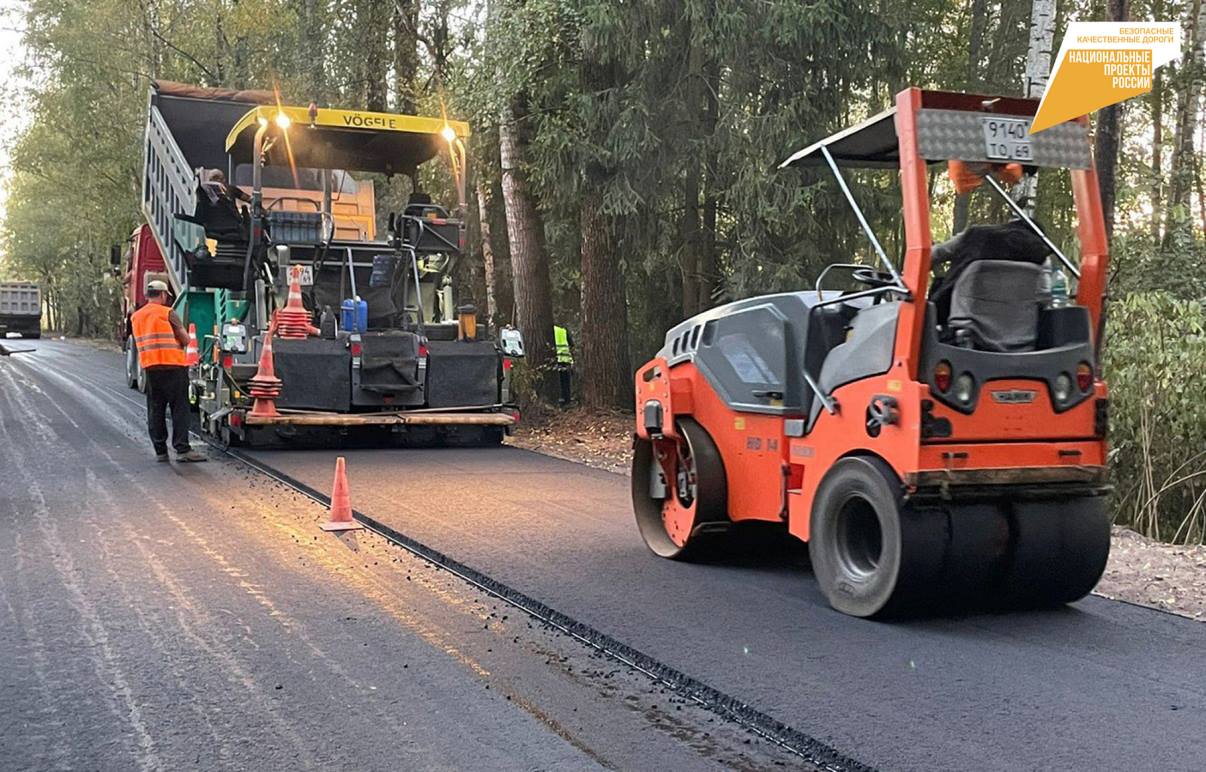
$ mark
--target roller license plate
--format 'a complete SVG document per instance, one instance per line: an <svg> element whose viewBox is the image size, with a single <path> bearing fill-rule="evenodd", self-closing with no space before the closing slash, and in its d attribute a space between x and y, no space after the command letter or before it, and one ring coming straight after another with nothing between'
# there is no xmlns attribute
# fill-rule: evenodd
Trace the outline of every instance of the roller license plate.
<svg viewBox="0 0 1206 772"><path fill-rule="evenodd" d="M982 117L980 120L984 137L986 158L996 160L1029 162L1033 160L1033 155L1029 132L1031 121L1027 119L1021 119L990 117Z"/></svg>

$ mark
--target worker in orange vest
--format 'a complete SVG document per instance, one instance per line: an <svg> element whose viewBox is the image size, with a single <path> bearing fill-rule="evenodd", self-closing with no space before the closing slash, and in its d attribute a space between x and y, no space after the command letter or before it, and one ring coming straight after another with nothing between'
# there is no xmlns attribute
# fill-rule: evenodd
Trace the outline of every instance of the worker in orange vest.
<svg viewBox="0 0 1206 772"><path fill-rule="evenodd" d="M190 414L188 394L188 370L185 351L190 339L179 317L170 307L170 298L166 283L160 280L151 280L146 287L147 302L131 315L131 323L140 366L146 373L146 390L149 434L159 462L168 462L166 413L169 407L172 414L172 444L179 462L201 462L207 460L206 456L192 449L189 442Z"/></svg>

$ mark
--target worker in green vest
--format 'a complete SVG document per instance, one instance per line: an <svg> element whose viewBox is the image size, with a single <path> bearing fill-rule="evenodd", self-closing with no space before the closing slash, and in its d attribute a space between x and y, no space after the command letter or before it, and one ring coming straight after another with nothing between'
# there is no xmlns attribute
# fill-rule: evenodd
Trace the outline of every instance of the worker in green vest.
<svg viewBox="0 0 1206 772"><path fill-rule="evenodd" d="M564 406L569 404L572 398L572 382L573 358L572 354L573 338L564 326L554 325L554 332L556 359L556 368L558 373L560 386L560 405Z"/></svg>

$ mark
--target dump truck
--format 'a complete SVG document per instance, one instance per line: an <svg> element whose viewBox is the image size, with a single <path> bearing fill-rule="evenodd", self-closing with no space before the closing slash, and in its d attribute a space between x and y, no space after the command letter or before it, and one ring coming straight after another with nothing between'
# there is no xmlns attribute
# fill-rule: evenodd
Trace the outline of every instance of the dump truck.
<svg viewBox="0 0 1206 772"><path fill-rule="evenodd" d="M42 306L41 292L37 283L25 281L0 282L0 339L5 338L9 332L18 333L25 338L40 338L41 332Z"/></svg>
<svg viewBox="0 0 1206 772"><path fill-rule="evenodd" d="M782 166L816 166L831 172L867 238L868 250L823 269L813 289L742 299L704 312L670 329L660 352L635 373L636 421L631 490L637 525L651 552L668 559L688 559L723 547L733 525L752 522L775 523L806 543L819 587L835 610L862 617L962 608L1057 605L1081 598L1095 586L1109 557L1110 533L1106 508L1108 397L1100 368L1108 249L1087 118L1029 133L1039 101L912 89L900 93L891 109L792 154ZM1077 244L1069 257L1009 193L1007 185L1041 170L1044 175L1069 170L1077 217ZM932 242L930 187L934 164L945 164L955 184L999 198L1009 221L976 224L939 245ZM864 216L842 173L846 168L888 170L900 183L905 250L892 260ZM1073 276L1075 295L1060 298L1051 278L1056 270Z"/></svg>
<svg viewBox="0 0 1206 772"><path fill-rule="evenodd" d="M161 81L151 87L145 136L142 202L145 224L135 231L124 259L126 317L142 303L147 280L164 277L174 292L174 308L196 336L197 356L189 377L203 432L221 444L254 444L343 437L365 431L462 443L497 443L519 417L507 397L508 370L497 342L476 321L475 307L458 303L451 273L464 247L465 123L439 118L283 104L271 92L217 90ZM449 165L457 203L446 209L419 188L418 167L440 158ZM378 213L370 175L403 175L411 181L410 201L398 211ZM139 388L137 353L126 322L127 384ZM262 399L256 375L280 380L272 399Z"/></svg>

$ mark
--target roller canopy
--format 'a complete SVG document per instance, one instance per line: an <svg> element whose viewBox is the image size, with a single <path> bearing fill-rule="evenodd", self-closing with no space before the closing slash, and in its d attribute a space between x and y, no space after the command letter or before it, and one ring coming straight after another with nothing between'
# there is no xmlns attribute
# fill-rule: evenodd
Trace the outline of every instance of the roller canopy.
<svg viewBox="0 0 1206 772"><path fill-rule="evenodd" d="M1070 121L1030 135L1029 124L1037 110L1039 100L922 90L915 130L918 151L927 164L955 160L982 162L1000 162L1004 160L1020 160L1031 166L1080 169L1088 168L1091 162L1088 127L1084 121ZM897 123L897 109L893 107L851 127L803 148L781 163L780 167L825 165L824 147L839 166L867 168L898 168L900 161L900 138ZM989 131L1003 131L1010 122L1024 126L1021 134L1012 138L1010 155L1023 145L1028 158L1012 155L1001 157L989 143Z"/></svg>
<svg viewBox="0 0 1206 772"><path fill-rule="evenodd" d="M820 151L822 147L826 147L839 165L886 168L899 166L899 150L895 124L896 108L891 108L865 121L817 142L797 152L780 164L780 168L795 165L824 165L825 161Z"/></svg>
<svg viewBox="0 0 1206 772"><path fill-rule="evenodd" d="M254 134L263 120L268 123L265 142L270 138L276 138L267 154L268 165L289 165L291 152L293 164L299 167L338 169L383 173L411 173L418 166L448 147L449 141L444 135L447 128L459 139L469 136L468 123L435 118L373 112L319 108L312 117L308 108L293 106L260 106L247 111L235 124L226 138L226 149L235 164L253 162ZM287 129L280 128L282 122L287 124Z"/></svg>

